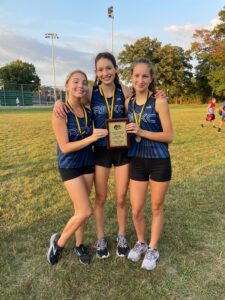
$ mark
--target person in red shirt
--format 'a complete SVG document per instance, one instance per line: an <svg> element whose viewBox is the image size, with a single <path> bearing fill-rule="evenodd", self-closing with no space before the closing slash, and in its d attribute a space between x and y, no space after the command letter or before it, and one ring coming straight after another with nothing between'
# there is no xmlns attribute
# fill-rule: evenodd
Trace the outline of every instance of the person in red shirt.
<svg viewBox="0 0 225 300"><path fill-rule="evenodd" d="M213 126L213 128L216 128L214 121L215 119L215 112L214 114L216 104L216 100L215 98L211 98L211 102L209 104L207 108L207 114L206 119L202 122L201 127L205 127L204 126L207 121L212 122Z"/></svg>

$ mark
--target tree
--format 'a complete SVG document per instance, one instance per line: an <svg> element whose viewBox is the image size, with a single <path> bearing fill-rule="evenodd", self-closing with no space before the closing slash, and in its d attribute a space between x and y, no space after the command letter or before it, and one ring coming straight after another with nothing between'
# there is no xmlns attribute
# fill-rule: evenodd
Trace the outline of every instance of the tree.
<svg viewBox="0 0 225 300"><path fill-rule="evenodd" d="M197 88L203 97L207 95L209 98L212 94L216 96L223 98L225 97L225 81L224 77L225 73L225 6L224 9L219 12L220 22L214 29L210 31L205 29L197 30L196 31L193 37L197 40L192 44L192 52L197 60L199 65L196 68L196 78Z"/></svg>
<svg viewBox="0 0 225 300"><path fill-rule="evenodd" d="M23 62L21 60L17 60L8 64L1 68L0 69L0 80L4 85L11 84L15 84L13 85L20 84L31 84L33 85L32 90L38 86L40 85L40 79L36 72L34 65L29 63Z"/></svg>
<svg viewBox="0 0 225 300"><path fill-rule="evenodd" d="M141 57L145 57L149 58L155 65L158 61L158 53L161 47L161 43L156 39L151 40L149 37L145 37L138 40L132 45L125 44L124 46L125 50L124 50L118 55L118 59L120 67L120 73L122 80L126 81L127 83L130 81L131 71L131 66L134 60Z"/></svg>
<svg viewBox="0 0 225 300"><path fill-rule="evenodd" d="M124 45L125 50L120 53L118 57L120 68L121 78L127 82L131 81L130 80L131 74L131 65L136 58L144 57L150 59L156 67L160 86L168 95L172 98L180 97L183 92L188 90L187 88L190 83L192 75L191 70L192 67L190 63L190 53L185 51L180 47L170 45L166 45L162 47L160 42L156 39L151 40L149 37L145 37L136 41L133 45Z"/></svg>

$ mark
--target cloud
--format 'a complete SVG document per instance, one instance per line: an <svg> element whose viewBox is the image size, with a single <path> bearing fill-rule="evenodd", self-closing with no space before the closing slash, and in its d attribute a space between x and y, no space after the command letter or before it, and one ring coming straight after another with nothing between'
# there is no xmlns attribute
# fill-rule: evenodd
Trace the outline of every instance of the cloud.
<svg viewBox="0 0 225 300"><path fill-rule="evenodd" d="M51 45L50 40L44 40L43 43L36 39L19 35L14 32L4 28L0 28L0 38L1 42L0 47L0 67L1 67L8 63L17 59L34 64L38 75L41 79L42 84L51 85L53 81L52 78L52 66ZM93 71L94 67L93 62L93 53L90 51L81 51L76 48L69 45L62 46L57 40L54 45L56 77L57 85L64 85L65 78L68 73L77 68L85 70L89 77L93 77Z"/></svg>
<svg viewBox="0 0 225 300"><path fill-rule="evenodd" d="M174 40L174 43L177 44L185 49L186 49L190 48L191 44L192 41L193 43L193 35L196 29L206 29L211 30L217 25L222 22L217 18L215 18L211 20L209 25L205 26L206 25L195 24L175 25L171 25L164 27L164 31L168 33Z"/></svg>

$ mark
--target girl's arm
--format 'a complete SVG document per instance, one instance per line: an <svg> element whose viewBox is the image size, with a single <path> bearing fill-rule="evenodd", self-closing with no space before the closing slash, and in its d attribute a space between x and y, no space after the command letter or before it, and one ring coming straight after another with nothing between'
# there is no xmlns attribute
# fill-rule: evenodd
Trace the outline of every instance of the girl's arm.
<svg viewBox="0 0 225 300"><path fill-rule="evenodd" d="M128 106L130 99L130 97L129 97L125 99L125 112L127 116L128 113Z"/></svg>
<svg viewBox="0 0 225 300"><path fill-rule="evenodd" d="M156 111L158 112L161 123L163 130L163 132L153 132L141 129L137 124L133 123L131 123L127 125L127 129L128 133L135 133L135 134L150 140L161 142L170 143L173 141L173 132L171 120L169 111L169 107L167 101L164 99L160 99L155 102L156 104Z"/></svg>
<svg viewBox="0 0 225 300"><path fill-rule="evenodd" d="M106 136L109 132L105 129L94 129L92 135L81 140L72 142L69 141L67 131L66 120L61 118L56 117L56 116L53 112L52 117L52 125L55 136L61 150L64 154L65 154L77 151L85 147L101 138Z"/></svg>
<svg viewBox="0 0 225 300"><path fill-rule="evenodd" d="M130 97L131 97L132 91L131 93L131 89L126 86L121 84L122 89L125 99L126 99Z"/></svg>
<svg viewBox="0 0 225 300"><path fill-rule="evenodd" d="M56 117L61 118L66 118L68 111L68 109L64 102L61 100L57 100L54 105L53 109L53 113L54 113ZM87 92L85 96L81 99L81 103L84 105L90 104L92 92L93 87L89 87Z"/></svg>

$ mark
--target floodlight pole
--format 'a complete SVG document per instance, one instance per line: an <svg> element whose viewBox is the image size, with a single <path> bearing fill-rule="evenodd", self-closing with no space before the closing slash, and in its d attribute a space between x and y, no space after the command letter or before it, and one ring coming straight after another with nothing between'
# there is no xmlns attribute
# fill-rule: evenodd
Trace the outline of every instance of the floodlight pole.
<svg viewBox="0 0 225 300"><path fill-rule="evenodd" d="M54 89L54 98L55 102L57 100L56 91L56 84L55 69L55 62L54 47L54 39L59 39L58 35L56 34L58 33L46 33L45 36L45 38L49 38L51 39L52 51L52 59L53 73Z"/></svg>
<svg viewBox="0 0 225 300"><path fill-rule="evenodd" d="M114 51L114 17L113 6L110 6L108 9L108 17L112 19L112 55Z"/></svg>

